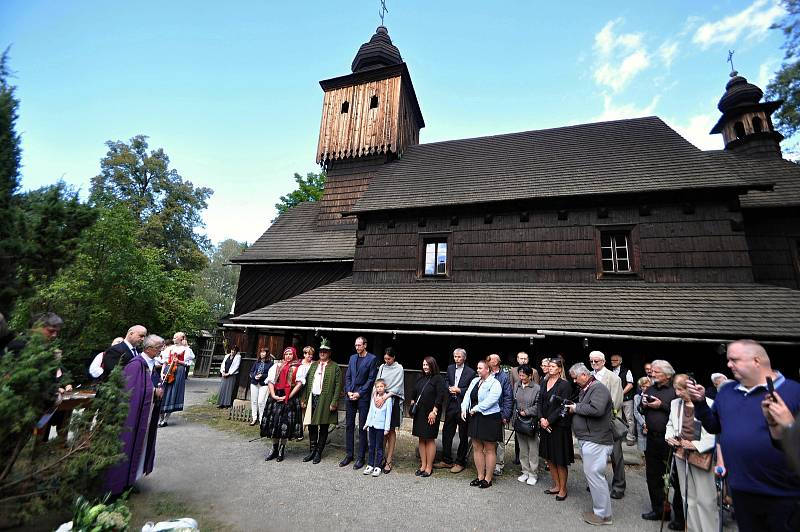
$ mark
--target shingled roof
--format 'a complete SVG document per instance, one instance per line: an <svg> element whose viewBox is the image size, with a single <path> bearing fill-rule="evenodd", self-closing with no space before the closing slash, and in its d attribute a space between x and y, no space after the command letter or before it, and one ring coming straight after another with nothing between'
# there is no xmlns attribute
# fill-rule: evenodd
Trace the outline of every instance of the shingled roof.
<svg viewBox="0 0 800 532"><path fill-rule="evenodd" d="M317 226L318 202L304 202L292 208L280 216L252 246L230 262L236 263L293 261L352 260L354 256L356 229L356 224L346 224L334 226L326 226L323 230Z"/></svg>
<svg viewBox="0 0 800 532"><path fill-rule="evenodd" d="M235 318L234 323L326 326L346 324L367 327L467 330L532 333L540 329L682 337L730 338L749 337L760 339L779 338L800 339L800 291L757 284L655 284L626 282L586 284L475 284L438 282L386 285L360 285L347 278Z"/></svg>
<svg viewBox="0 0 800 532"><path fill-rule="evenodd" d="M766 180L750 164L732 169L691 144L657 117L649 117L426 144L409 147L400 160L382 167L367 191L352 209L354 213L385 210L482 203L492 201L634 193L670 190L691 190L726 187L743 187Z"/></svg>
<svg viewBox="0 0 800 532"><path fill-rule="evenodd" d="M752 161L752 164L758 164L761 171L770 181L774 182L774 187L772 191L749 191L746 195L742 195L740 199L743 208L800 207L800 165L791 162L783 159L771 158L764 158Z"/></svg>

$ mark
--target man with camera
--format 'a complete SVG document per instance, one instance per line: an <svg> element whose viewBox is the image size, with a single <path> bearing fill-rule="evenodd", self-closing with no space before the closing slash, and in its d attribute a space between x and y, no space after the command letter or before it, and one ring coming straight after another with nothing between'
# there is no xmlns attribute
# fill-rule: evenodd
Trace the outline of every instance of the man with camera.
<svg viewBox="0 0 800 532"><path fill-rule="evenodd" d="M641 515L643 519L656 521L661 520L663 513L665 519L669 517L669 512L664 510L665 500L663 477L668 466L669 446L665 440L666 428L669 418L671 403L677 396L671 382L675 372L672 366L666 360L654 360L651 364L651 377L654 383L648 390L648 394L643 394L640 407L645 418L647 429L647 445L645 454L646 477L652 510Z"/></svg>
<svg viewBox="0 0 800 532"><path fill-rule="evenodd" d="M581 451L584 473L592 496L593 511L583 513L584 522L594 525L612 525L611 498L605 475L607 460L612 451L613 437L611 428L612 410L612 399L609 390L593 376L582 362L572 366L569 371L571 377L580 389L577 403L566 402L565 407L569 413L573 415L572 428Z"/></svg>
<svg viewBox="0 0 800 532"><path fill-rule="evenodd" d="M770 360L763 346L752 340L738 340L727 345L728 366L737 382L724 386L719 390L713 406L709 407L704 399L705 387L694 383L687 383L687 389L695 407L695 416L709 433L719 434L719 443L724 455L739 530L745 532L758 530L779 531L795 530L799 509L796 502L800 499L800 478L790 467L783 452L774 446L772 440L776 436L774 412L778 413L782 409L770 408L773 404L782 402L795 417L800 411L800 384L785 378L781 373L772 369Z"/></svg>

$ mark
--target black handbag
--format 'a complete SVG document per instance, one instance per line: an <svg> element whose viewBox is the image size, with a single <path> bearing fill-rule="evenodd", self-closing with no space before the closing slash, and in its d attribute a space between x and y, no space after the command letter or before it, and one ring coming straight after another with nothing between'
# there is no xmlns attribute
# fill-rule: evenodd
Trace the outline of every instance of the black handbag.
<svg viewBox="0 0 800 532"><path fill-rule="evenodd" d="M536 427L535 420L533 416L523 416L517 415L514 421L513 427L516 432L523 435L530 436L536 436Z"/></svg>
<svg viewBox="0 0 800 532"><path fill-rule="evenodd" d="M432 378L433 377L429 377L428 381L424 384L418 396L416 401L411 406L409 410L409 413L412 418L415 416L417 410L418 404L422 394Z"/></svg>

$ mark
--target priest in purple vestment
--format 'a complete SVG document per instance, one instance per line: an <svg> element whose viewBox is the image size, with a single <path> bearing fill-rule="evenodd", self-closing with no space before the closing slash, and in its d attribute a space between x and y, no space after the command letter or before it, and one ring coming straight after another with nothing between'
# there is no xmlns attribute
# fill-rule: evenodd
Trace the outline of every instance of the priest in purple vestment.
<svg viewBox="0 0 800 532"><path fill-rule="evenodd" d="M151 376L155 362L154 358L159 355L164 346L164 340L156 335L149 335L144 339L142 352L131 360L123 369L123 375L126 381L126 391L130 393L129 404L129 412L121 436L125 457L118 463L107 471L104 484L105 490L116 496L132 485L141 477L150 473L153 469L158 411L154 406L154 399L163 397L163 389L154 387Z"/></svg>

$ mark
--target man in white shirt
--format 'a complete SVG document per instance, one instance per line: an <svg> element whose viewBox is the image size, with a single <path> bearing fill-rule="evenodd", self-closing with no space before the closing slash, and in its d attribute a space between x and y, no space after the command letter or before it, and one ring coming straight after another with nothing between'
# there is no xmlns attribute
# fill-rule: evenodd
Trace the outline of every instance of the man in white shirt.
<svg viewBox="0 0 800 532"><path fill-rule="evenodd" d="M100 377L104 373L103 364L103 357L106 351L102 351L97 354L90 365L89 369L89 373L92 377L96 379ZM116 337L111 344L112 347L115 346L124 341L124 338L120 337Z"/></svg>
<svg viewBox="0 0 800 532"><path fill-rule="evenodd" d="M611 394L613 410L613 417L620 417L623 400L623 390L620 378L610 370L605 367L605 355L600 351L592 351L589 355L590 362L592 369L592 373L597 380L606 386ZM620 499L624 496L626 485L624 466L624 458L622 448L622 439L614 441L612 453L612 463L613 477L611 489L611 497L615 499Z"/></svg>

